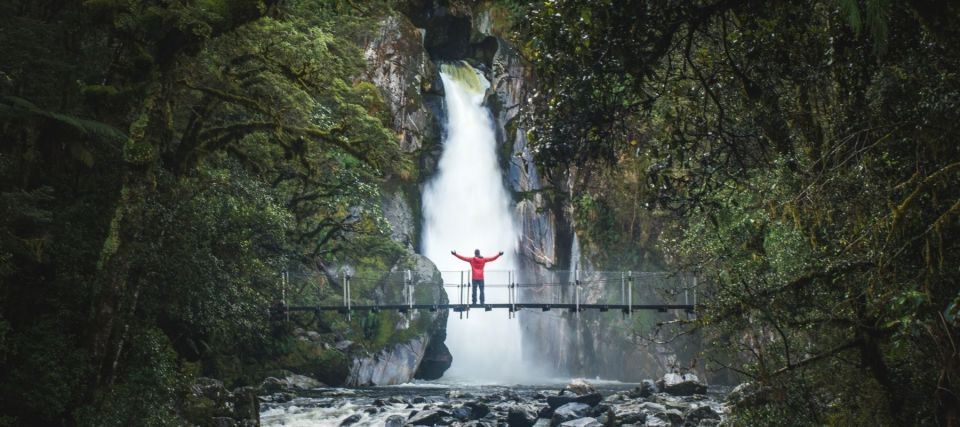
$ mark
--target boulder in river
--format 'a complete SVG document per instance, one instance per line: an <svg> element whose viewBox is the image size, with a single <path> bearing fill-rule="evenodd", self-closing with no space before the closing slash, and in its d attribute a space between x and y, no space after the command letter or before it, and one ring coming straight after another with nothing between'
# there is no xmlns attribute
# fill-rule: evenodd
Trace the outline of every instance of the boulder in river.
<svg viewBox="0 0 960 427"><path fill-rule="evenodd" d="M595 419L591 417L586 417L564 422L560 424L560 427L602 427L603 425Z"/></svg>
<svg viewBox="0 0 960 427"><path fill-rule="evenodd" d="M454 399L458 398L467 399L473 398L475 396L469 392L465 392L461 390L450 390L445 393L446 397L450 399Z"/></svg>
<svg viewBox="0 0 960 427"><path fill-rule="evenodd" d="M553 408L549 406L546 406L541 408L538 412L538 418L545 419L550 419L552 416L554 412L554 408Z"/></svg>
<svg viewBox="0 0 960 427"><path fill-rule="evenodd" d="M642 402L639 406L644 412L651 413L659 413L664 412L668 409L663 405L658 403L652 402Z"/></svg>
<svg viewBox="0 0 960 427"><path fill-rule="evenodd" d="M658 389L662 392L677 396L688 396L696 394L705 394L707 390L706 385L702 384L697 376L691 373L683 374L667 373L657 383Z"/></svg>
<svg viewBox="0 0 960 427"><path fill-rule="evenodd" d="M688 409L684 416L685 422L694 425L700 425L702 420L720 420L720 415L713 409L710 406L704 405Z"/></svg>
<svg viewBox="0 0 960 427"><path fill-rule="evenodd" d="M486 416L491 412L489 406L484 403L480 402L468 402L463 405L471 409L471 419L478 419L482 418Z"/></svg>
<svg viewBox="0 0 960 427"><path fill-rule="evenodd" d="M509 409L507 417L507 425L510 427L532 427L536 422L538 417L535 413L525 408L518 406L516 406Z"/></svg>
<svg viewBox="0 0 960 427"><path fill-rule="evenodd" d="M629 393L629 396L633 398L646 398L652 395L657 391L657 387L653 380L646 379L641 382L640 386L637 387Z"/></svg>
<svg viewBox="0 0 960 427"><path fill-rule="evenodd" d="M679 410L673 409L669 409L663 413L656 415L661 418L664 418L673 424L678 424L683 423L684 419L683 414Z"/></svg>
<svg viewBox="0 0 960 427"><path fill-rule="evenodd" d="M626 412L616 413L616 421L619 425L634 424L638 425L642 425L646 423L647 417L645 413L637 411L630 411Z"/></svg>
<svg viewBox="0 0 960 427"><path fill-rule="evenodd" d="M571 402L556 408L551 418L551 425L556 426L568 421L585 417L589 412L591 408L589 405L583 403Z"/></svg>
<svg viewBox="0 0 960 427"><path fill-rule="evenodd" d="M600 403L603 399L601 394L595 392L593 393L578 395L567 395L547 396L547 403L550 407L555 409L568 403L573 403L573 402L586 404L590 406L595 406Z"/></svg>
<svg viewBox="0 0 960 427"><path fill-rule="evenodd" d="M647 427L670 427L671 423L665 420L658 417L648 417L644 425Z"/></svg>
<svg viewBox="0 0 960 427"><path fill-rule="evenodd" d="M390 415L385 421L385 427L402 427L406 423L406 419L399 415Z"/></svg>
<svg viewBox="0 0 960 427"><path fill-rule="evenodd" d="M342 426L340 427L349 426L358 422L362 418L362 414L355 414L346 418L338 425Z"/></svg>
<svg viewBox="0 0 960 427"><path fill-rule="evenodd" d="M592 393L596 393L596 390L593 385L592 385L585 380L581 378L574 379L561 390L561 395L565 391L569 391L577 395L584 395Z"/></svg>
<svg viewBox="0 0 960 427"><path fill-rule="evenodd" d="M426 410L415 413L407 422L410 424L415 425L431 425L439 424L442 418L451 416L451 413L441 410Z"/></svg>
<svg viewBox="0 0 960 427"><path fill-rule="evenodd" d="M454 418L460 421L466 421L472 419L472 411L470 407L463 405L452 410L451 413Z"/></svg>

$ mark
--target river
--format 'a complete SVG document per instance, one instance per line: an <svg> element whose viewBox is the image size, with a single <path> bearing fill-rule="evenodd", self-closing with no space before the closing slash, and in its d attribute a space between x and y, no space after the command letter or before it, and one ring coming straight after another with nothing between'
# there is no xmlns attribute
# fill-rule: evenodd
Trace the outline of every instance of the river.
<svg viewBox="0 0 960 427"><path fill-rule="evenodd" d="M723 410L718 397L727 390L712 387L706 395L674 396L664 393L642 393L642 385L607 381L589 381L595 392L579 396L569 391L560 394L563 383L509 386L495 385L461 385L430 382L371 388L322 388L264 396L261 405L261 421L264 426L317 427L332 426L399 426L405 424L467 426L548 426L564 423L568 426L631 425L662 426L680 425L709 426L718 424ZM577 398L585 403L569 401Z"/></svg>

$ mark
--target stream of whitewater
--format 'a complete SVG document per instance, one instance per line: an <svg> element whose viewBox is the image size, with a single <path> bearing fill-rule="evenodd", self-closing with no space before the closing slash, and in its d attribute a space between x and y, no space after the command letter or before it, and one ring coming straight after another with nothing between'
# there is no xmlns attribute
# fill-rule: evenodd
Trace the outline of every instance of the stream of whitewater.
<svg viewBox="0 0 960 427"><path fill-rule="evenodd" d="M468 264L449 253L454 250L465 256L472 256L477 248L485 258L504 251L503 257L486 265L486 303L508 303L508 271L516 271L516 248L519 235L512 212L510 194L504 185L502 172L497 158L494 125L491 115L483 102L489 83L478 71L463 63L447 63L441 65L441 75L444 87L446 113L442 153L436 174L424 189L422 201L423 223L423 254L436 264L443 274L445 283L460 283L461 275L466 282L468 276L459 272L470 268ZM474 308L465 318L451 314L448 321L446 343L453 357L453 364L440 381L473 384L518 384L534 380L523 365L521 338L518 322L502 311L485 312ZM462 301L458 287L447 287L449 301ZM464 303L470 298L464 295Z"/></svg>

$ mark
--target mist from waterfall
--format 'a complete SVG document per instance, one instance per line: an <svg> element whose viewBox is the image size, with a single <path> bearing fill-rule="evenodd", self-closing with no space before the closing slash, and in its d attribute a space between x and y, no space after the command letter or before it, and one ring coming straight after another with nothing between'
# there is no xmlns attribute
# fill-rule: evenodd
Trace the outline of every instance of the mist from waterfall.
<svg viewBox="0 0 960 427"><path fill-rule="evenodd" d="M443 273L445 283L460 283L462 272L463 281L468 282L470 265L449 254L452 249L469 258L477 248L485 258L503 250L503 257L487 264L485 269L486 303L508 303L508 289L502 286L508 283L508 271L515 271L519 233L513 217L509 193L504 186L496 152L494 124L490 113L483 103L484 95L489 83L480 73L465 63L449 63L441 65L441 76L445 93L446 117L443 147L436 174L424 189L422 202L423 222L423 254L433 261ZM453 364L441 380L468 383L512 384L532 381L530 370L522 366L520 329L517 319L510 319L506 310L485 311L481 308L474 308L461 319L458 313L451 313L447 323L446 343L453 357ZM459 303L462 295L457 287L447 287L450 303ZM464 292L462 301L469 304L469 294Z"/></svg>

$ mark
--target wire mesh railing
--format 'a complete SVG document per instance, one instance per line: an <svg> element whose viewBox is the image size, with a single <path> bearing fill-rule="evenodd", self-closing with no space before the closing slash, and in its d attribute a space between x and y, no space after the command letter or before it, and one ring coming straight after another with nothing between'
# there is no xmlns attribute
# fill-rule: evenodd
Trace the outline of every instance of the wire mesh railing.
<svg viewBox="0 0 960 427"><path fill-rule="evenodd" d="M434 273L412 270L389 271L340 271L336 273L324 273L308 271L288 271L281 274L282 288L281 302L284 307L307 309L335 309L348 312L355 309L417 309L425 307L462 309L474 304L510 308L510 313L534 306L548 309L553 306L569 308L578 312L588 308L620 309L627 313L640 309L680 309L691 310L697 305L698 285L696 276L691 274L654 272L569 270L530 271L490 270L484 271L483 286L473 286L473 278L469 270L440 271L439 278Z"/></svg>

